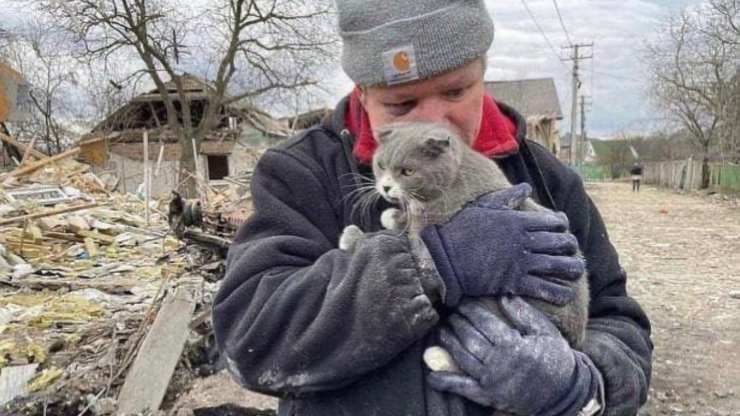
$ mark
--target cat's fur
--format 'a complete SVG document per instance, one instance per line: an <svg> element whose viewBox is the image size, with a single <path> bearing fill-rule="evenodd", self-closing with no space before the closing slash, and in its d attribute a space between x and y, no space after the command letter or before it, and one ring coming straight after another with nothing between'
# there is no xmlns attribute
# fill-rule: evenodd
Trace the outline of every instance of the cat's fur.
<svg viewBox="0 0 740 416"><path fill-rule="evenodd" d="M505 189L511 185L495 162L473 150L445 126L439 124L421 123L392 124L375 133L379 143L373 159L373 170L375 177L375 190L384 198L399 205L400 209L392 208L382 213L381 222L386 228L408 231L411 239L418 239L418 233L428 225L445 223L466 204L489 192ZM575 289L576 296L573 301L562 307L534 299L526 300L546 314L560 330L572 347L579 349L584 339L588 313L589 292L586 275L576 281L565 283ZM340 248L350 249L363 232L355 226L348 226L340 239ZM430 360L451 360L450 355L437 347L425 352L425 361L432 367ZM548 210L528 198L522 209L527 210L544 211ZM504 319L495 298L484 298L489 307ZM438 363L433 367L456 370L454 363ZM496 235L490 238L495 241Z"/></svg>

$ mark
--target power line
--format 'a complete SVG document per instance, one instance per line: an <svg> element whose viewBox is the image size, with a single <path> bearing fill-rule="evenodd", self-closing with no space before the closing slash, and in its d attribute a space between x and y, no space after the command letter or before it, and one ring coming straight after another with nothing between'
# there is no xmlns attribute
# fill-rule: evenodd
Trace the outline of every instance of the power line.
<svg viewBox="0 0 740 416"><path fill-rule="evenodd" d="M572 46L573 44L570 37L568 32L564 24L560 10L557 3L557 0L553 0L553 3L561 26L566 36L569 45Z"/></svg>
<svg viewBox="0 0 740 416"><path fill-rule="evenodd" d="M571 69L567 67L558 53L547 36L527 4L525 0L520 0L532 20L545 40L551 50L553 54L557 56L559 62L569 71Z"/></svg>
<svg viewBox="0 0 740 416"><path fill-rule="evenodd" d="M626 80L638 82L643 82L643 80L627 76L611 74L609 73L598 71L592 71L595 73L599 75L616 79L622 80Z"/></svg>

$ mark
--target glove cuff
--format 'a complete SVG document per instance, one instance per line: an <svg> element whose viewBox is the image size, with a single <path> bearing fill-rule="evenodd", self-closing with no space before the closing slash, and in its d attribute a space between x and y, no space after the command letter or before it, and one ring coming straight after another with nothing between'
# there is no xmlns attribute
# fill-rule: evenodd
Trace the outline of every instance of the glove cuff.
<svg viewBox="0 0 740 416"><path fill-rule="evenodd" d="M420 236L433 262L436 269L444 284L443 295L444 304L448 306L456 306L459 302L462 296L462 289L449 257L447 247L440 233L437 225L432 225L425 228L421 231Z"/></svg>
<svg viewBox="0 0 740 416"><path fill-rule="evenodd" d="M603 380L599 371L586 355L577 351L573 351L576 364L571 385L567 392L552 406L542 411L536 416L549 416L582 415L585 409L589 408L588 416L599 414L603 407ZM591 403L595 400L602 400L599 407L594 406L598 403Z"/></svg>

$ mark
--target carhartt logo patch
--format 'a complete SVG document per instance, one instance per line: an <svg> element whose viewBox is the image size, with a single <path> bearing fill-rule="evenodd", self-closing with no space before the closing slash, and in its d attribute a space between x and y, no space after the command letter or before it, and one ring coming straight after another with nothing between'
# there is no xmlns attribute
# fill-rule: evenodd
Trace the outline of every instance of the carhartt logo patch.
<svg viewBox="0 0 740 416"><path fill-rule="evenodd" d="M397 71L402 72L407 72L410 68L409 58L407 52L399 52L394 55L393 62L394 67Z"/></svg>
<svg viewBox="0 0 740 416"><path fill-rule="evenodd" d="M411 81L419 79L416 63L415 51L413 45L406 45L383 53L384 67L385 76L387 84L390 85Z"/></svg>

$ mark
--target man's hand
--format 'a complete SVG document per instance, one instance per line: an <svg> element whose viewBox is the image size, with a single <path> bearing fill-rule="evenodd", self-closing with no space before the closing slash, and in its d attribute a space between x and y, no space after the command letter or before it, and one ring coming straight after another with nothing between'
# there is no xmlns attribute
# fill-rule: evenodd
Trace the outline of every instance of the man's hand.
<svg viewBox="0 0 740 416"><path fill-rule="evenodd" d="M561 280L577 280L585 271L585 262L576 255L578 243L575 237L568 232L568 221L564 214L515 210L531 195L531 187L527 184L520 184L507 189L485 195L459 212L446 224L430 226L421 231L421 236L445 285L446 293L444 303L449 306L456 306L463 296L477 296L512 295L535 298L562 306L574 298L574 291Z"/></svg>
<svg viewBox="0 0 740 416"><path fill-rule="evenodd" d="M506 322L479 302L473 301L464 302L459 308L459 313L449 316L449 327L441 329L441 343L450 353L466 375L443 372L432 372L427 379L431 386L437 390L458 394L482 405L521 415L548 415L575 414L594 398L601 387L601 377L598 371L585 355L572 349L546 316L520 298L501 298L501 309L514 326L510 327Z"/></svg>

